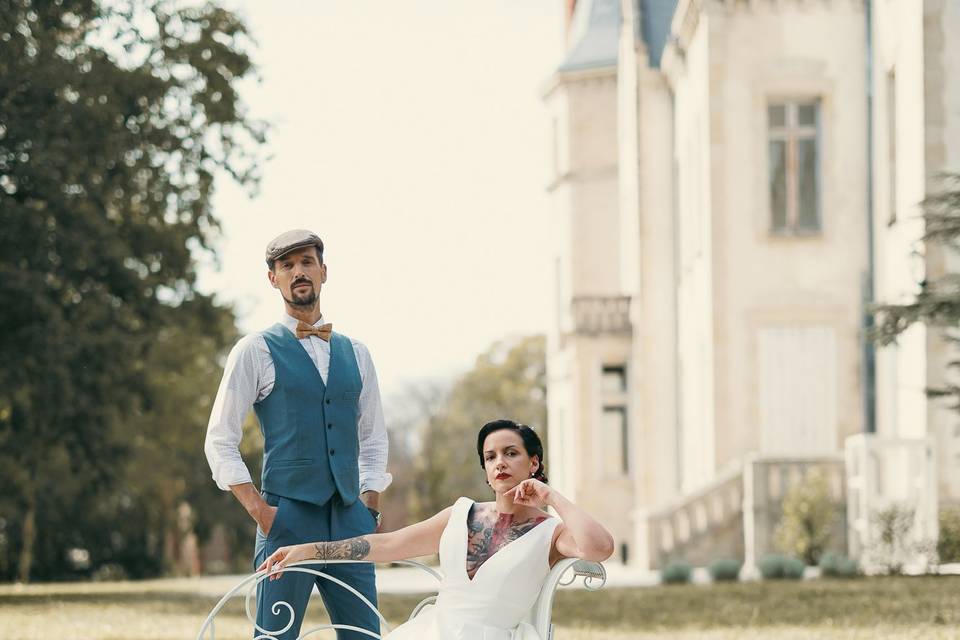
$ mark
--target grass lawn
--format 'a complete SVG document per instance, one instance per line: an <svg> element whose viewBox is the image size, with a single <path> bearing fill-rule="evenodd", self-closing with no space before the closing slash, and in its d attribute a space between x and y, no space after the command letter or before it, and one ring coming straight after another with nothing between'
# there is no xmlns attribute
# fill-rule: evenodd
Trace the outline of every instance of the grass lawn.
<svg viewBox="0 0 960 640"><path fill-rule="evenodd" d="M618 589L589 592L564 590L558 593L554 608L557 640L600 640L702 638L709 640L821 638L825 640L883 638L960 639L960 576L906 578L878 578L844 581L770 582ZM20 591L11 587L0 587L0 640L167 640L193 638L217 598L156 588L155 583L140 583L52 586ZM217 639L250 639L250 627L244 618L242 598L231 601L217 619ZM384 595L380 608L391 623L402 621L420 596ZM308 613L304 629L324 621L322 610L315 601ZM333 638L331 631L309 637Z"/></svg>

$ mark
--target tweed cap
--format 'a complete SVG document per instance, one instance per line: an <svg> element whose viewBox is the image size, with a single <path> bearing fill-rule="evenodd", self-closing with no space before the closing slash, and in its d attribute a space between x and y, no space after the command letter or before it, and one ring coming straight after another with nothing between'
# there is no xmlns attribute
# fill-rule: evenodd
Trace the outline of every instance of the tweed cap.
<svg viewBox="0 0 960 640"><path fill-rule="evenodd" d="M265 258L267 265L272 267L272 263L280 257L293 250L309 246L316 246L321 257L322 258L324 248L323 243L319 236L308 230L296 229L285 232L272 240L266 245Z"/></svg>

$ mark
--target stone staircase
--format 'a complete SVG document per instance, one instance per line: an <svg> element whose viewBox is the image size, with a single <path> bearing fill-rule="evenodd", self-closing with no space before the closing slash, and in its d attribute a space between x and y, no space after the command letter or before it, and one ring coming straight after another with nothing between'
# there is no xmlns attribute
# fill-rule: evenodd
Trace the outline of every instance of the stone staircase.
<svg viewBox="0 0 960 640"><path fill-rule="evenodd" d="M762 555L774 552L773 535L782 514L782 501L790 488L802 482L813 469L818 469L827 479L837 509L831 548L846 552L846 497L844 460L838 457L798 458L765 458L750 456L742 463L732 466L701 488L660 507L635 512L638 534L639 566L648 569L660 569L673 560L683 560L695 566L705 566L721 558L738 559L751 568Z"/></svg>

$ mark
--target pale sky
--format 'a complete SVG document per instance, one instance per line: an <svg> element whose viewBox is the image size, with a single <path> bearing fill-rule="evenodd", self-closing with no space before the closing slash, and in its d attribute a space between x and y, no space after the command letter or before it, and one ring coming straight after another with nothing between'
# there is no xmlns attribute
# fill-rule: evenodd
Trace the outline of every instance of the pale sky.
<svg viewBox="0 0 960 640"><path fill-rule="evenodd" d="M280 0L236 3L257 40L261 85L245 85L243 93L253 115L273 123L260 194L254 201L226 179L220 179L215 205L225 233L218 243L221 269L202 268L200 288L237 303L242 331L262 329L279 320L283 303L267 282L263 254L266 241L290 228L309 228L325 241L329 276L321 296L321 309L339 331L362 341L371 349L385 394L395 393L408 382L446 377L469 368L477 354L504 337L543 332L550 318L550 269L546 243L549 122L539 93L559 61L562 47L562 0Z"/></svg>

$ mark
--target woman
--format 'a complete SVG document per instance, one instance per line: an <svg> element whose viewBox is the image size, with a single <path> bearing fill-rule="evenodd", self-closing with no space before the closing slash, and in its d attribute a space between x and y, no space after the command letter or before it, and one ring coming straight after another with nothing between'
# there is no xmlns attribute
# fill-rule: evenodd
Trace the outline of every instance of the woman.
<svg viewBox="0 0 960 640"><path fill-rule="evenodd" d="M485 424L478 434L477 451L489 485L496 495L493 502L477 503L465 497L429 519L394 532L367 535L340 541L310 543L280 548L261 565L258 570L276 571L298 561L342 559L387 562L439 553L443 578L435 605L388 634L389 640L446 640L453 637L468 640L541 640L530 625L520 622L535 602L550 568L562 558L570 557L596 561L606 560L613 552L613 539L609 532L589 515L545 483L542 442L531 428L506 419ZM550 505L561 518L550 517L542 509Z"/></svg>

